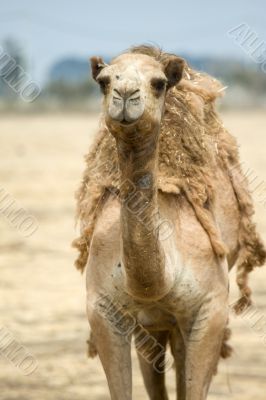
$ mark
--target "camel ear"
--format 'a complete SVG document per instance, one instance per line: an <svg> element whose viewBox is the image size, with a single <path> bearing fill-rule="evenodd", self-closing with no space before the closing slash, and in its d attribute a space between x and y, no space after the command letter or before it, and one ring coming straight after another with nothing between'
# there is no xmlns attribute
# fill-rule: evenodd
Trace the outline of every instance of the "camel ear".
<svg viewBox="0 0 266 400"><path fill-rule="evenodd" d="M175 85L182 79L185 62L182 58L175 56L170 56L165 60L163 61L164 71L168 81L167 85L167 89Z"/></svg>
<svg viewBox="0 0 266 400"><path fill-rule="evenodd" d="M92 75L95 81L97 78L97 77L102 70L104 68L108 65L107 64L106 65L101 57L91 57L90 60L91 65Z"/></svg>

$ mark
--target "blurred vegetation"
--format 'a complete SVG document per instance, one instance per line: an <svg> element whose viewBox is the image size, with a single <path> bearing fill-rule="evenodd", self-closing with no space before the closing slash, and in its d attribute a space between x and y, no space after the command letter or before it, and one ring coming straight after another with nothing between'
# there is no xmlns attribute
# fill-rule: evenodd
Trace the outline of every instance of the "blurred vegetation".
<svg viewBox="0 0 266 400"><path fill-rule="evenodd" d="M50 82L44 88L42 96L47 99L52 98L56 99L60 102L70 104L71 102L75 102L85 100L89 97L97 95L96 91L97 91L93 81L91 79L87 79L87 80L83 82L73 83L68 83L67 81L61 80Z"/></svg>
<svg viewBox="0 0 266 400"><path fill-rule="evenodd" d="M10 73L8 73L8 80L11 82L17 82L16 89L19 90L19 86L21 85L20 80L20 69L26 71L27 69L26 57L25 56L22 49L17 41L11 38L4 41L2 46L4 53L9 56L9 61L7 58L3 57L0 62L0 74L2 78L5 70L9 70L10 68ZM9 101L16 101L17 95L16 91L10 89L9 85L3 80L5 79L0 79L0 96L5 98ZM12 63L17 66L20 67L12 69Z"/></svg>

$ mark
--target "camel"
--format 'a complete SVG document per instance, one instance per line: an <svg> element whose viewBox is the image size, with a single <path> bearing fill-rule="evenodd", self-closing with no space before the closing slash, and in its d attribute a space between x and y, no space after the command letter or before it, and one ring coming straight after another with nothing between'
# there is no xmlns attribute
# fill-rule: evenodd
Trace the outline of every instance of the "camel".
<svg viewBox="0 0 266 400"><path fill-rule="evenodd" d="M178 400L203 400L207 398L209 387L220 357L229 356L230 348L226 342L229 336L228 319L229 270L236 264L241 297L235 306L238 313L250 304L251 291L247 284L248 274L255 266L263 265L266 253L252 221L253 206L239 162L236 140L226 131L215 110L214 101L222 92L222 86L214 79L189 67L184 59L149 46L138 46L118 56L107 66L100 56L91 58L92 75L99 85L103 94L103 112L99 133L86 159L87 165L78 195L78 214L81 221L81 236L73 242L80 252L76 265L79 270L86 269L87 313L92 335L89 341L89 355L98 354L105 372L112 400L132 400L131 340L134 336L141 370L148 395L151 400L168 400L165 378L168 362L166 348L169 343L176 372L176 391Z"/></svg>

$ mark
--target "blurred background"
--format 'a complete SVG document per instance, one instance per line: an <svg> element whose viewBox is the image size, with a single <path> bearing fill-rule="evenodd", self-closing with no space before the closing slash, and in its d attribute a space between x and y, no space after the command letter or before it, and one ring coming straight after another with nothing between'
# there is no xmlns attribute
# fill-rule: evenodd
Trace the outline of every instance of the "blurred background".
<svg viewBox="0 0 266 400"><path fill-rule="evenodd" d="M181 55L195 68L211 74L222 81L227 91L218 105L226 126L239 140L244 172L248 178L256 207L256 220L262 235L266 240L266 161L265 157L266 99L266 38L265 5L264 0L214 2L209 0L184 2L169 0L158 3L150 0L127 2L120 0L93 2L83 0L69 1L54 1L13 0L1 3L0 12L0 266L0 400L69 400L103 400L109 398L105 378L98 359L90 360L86 359L86 341L89 329L86 321L84 280L74 268L75 252L69 244L77 235L74 223L75 206L74 193L79 183L84 165L83 158L97 129L100 106L100 93L90 75L88 57L99 54L107 61L130 46L144 43L160 46L163 50ZM266 389L266 313L265 270L261 268L252 274L251 284L254 294L254 307L242 317L231 316L233 355L228 361L221 363L211 388L209 399L264 400ZM147 399L134 353L134 399ZM18 360L19 350L32 357L34 369L27 374ZM174 371L170 371L167 378L172 400L174 397ZM232 275L232 301L238 297Z"/></svg>
<svg viewBox="0 0 266 400"><path fill-rule="evenodd" d="M53 110L66 107L83 110L95 109L95 101L98 91L89 75L88 58L93 55L102 55L106 61L130 46L143 43L158 45L167 51L173 52L185 57L193 67L207 72L222 80L229 89L223 105L233 107L257 107L266 105L266 47L265 43L266 31L263 0L256 0L252 2L240 1L217 3L207 0L201 2L193 1L186 5L184 2L169 0L160 5L148 1L144 2L138 0L128 4L120 0L93 3L80 0L72 1L43 2L30 0L20 1L13 0L8 4L2 4L0 18L0 44L5 52L10 55L29 77L40 89L40 93L32 104L25 104L7 84L0 82L0 110L13 108L27 110ZM18 69L8 75L18 80L22 71ZM7 69L2 60L1 67L2 77Z"/></svg>

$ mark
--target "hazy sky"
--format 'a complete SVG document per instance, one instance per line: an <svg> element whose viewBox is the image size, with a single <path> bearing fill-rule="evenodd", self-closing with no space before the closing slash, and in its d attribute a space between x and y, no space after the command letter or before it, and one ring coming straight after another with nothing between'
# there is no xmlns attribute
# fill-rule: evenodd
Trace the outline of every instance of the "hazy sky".
<svg viewBox="0 0 266 400"><path fill-rule="evenodd" d="M31 73L36 80L41 81L47 73L53 62L65 56L78 56L87 57L93 54L115 54L134 44L146 42L158 44L166 50L176 52L223 56L232 55L244 59L249 57L227 36L227 31L243 22L248 23L258 34L261 40L266 40L266 0L193 0L185 1L163 0L159 1L143 0L126 1L122 0L99 1L79 0L12 0L8 2L0 0L0 45L6 37L13 37L19 40L26 54L30 58Z"/></svg>

